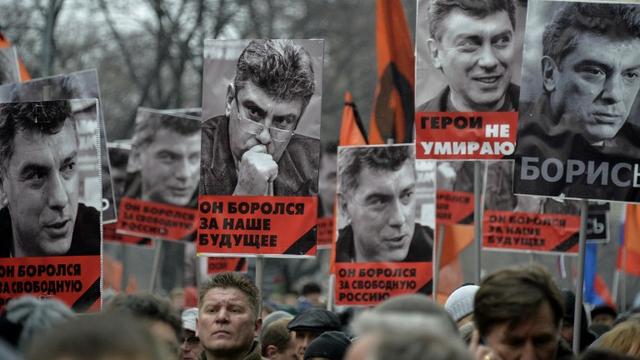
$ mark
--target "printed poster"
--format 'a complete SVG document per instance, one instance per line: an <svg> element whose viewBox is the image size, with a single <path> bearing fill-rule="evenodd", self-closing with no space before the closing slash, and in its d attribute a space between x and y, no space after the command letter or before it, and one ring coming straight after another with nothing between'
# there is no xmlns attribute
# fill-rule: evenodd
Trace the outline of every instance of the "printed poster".
<svg viewBox="0 0 640 360"><path fill-rule="evenodd" d="M10 102L33 101L67 99L90 99L97 98L100 105L100 91L97 71L95 69L76 72L68 74L36 79L17 84L12 84L0 86L0 102ZM108 153L106 143L107 142L103 116L101 108L98 119L94 119L94 124L89 126L96 127L100 133L100 150L101 178L93 179L100 182L102 189L102 204L99 208L102 212L102 218L105 223L115 222L117 217L115 202L111 180Z"/></svg>
<svg viewBox="0 0 640 360"><path fill-rule="evenodd" d="M520 72L525 12L518 1L499 2L494 12L487 13L483 3L466 3L466 9L457 8L444 0L419 0L417 11L416 48L416 111L415 115L416 135L416 154L418 159L474 160L485 159L499 159L512 156L514 152L518 118L520 83Z"/></svg>
<svg viewBox="0 0 640 360"><path fill-rule="evenodd" d="M101 194L99 182L93 179L100 179L100 166L90 166L83 160L91 156L93 164L99 164L99 132L96 126L99 117L98 100L64 100L0 104L0 145L11 146L11 151L4 153L0 195L2 199L0 213L0 307L4 306L10 299L26 294L58 298L79 312L100 310L101 302Z"/></svg>
<svg viewBox="0 0 640 360"><path fill-rule="evenodd" d="M322 84L323 40L254 40L230 41L206 40L203 95L202 149L198 222L197 253L209 255L222 254L284 256L314 256L316 252L316 238L318 175L320 148L319 136Z"/></svg>
<svg viewBox="0 0 640 360"><path fill-rule="evenodd" d="M523 87L521 93L520 127L515 158L514 184L516 193L557 197L635 202L640 202L640 111L636 100L640 85L640 42L638 31L640 12L640 4L568 2L556 1L530 1L523 67Z"/></svg>
<svg viewBox="0 0 640 360"><path fill-rule="evenodd" d="M419 293L430 294L432 289L432 264L435 218L435 161L415 161L415 146L411 144L372 146L340 147L338 151L338 231L334 254L336 281L336 305L374 305L392 296L409 293Z"/></svg>
<svg viewBox="0 0 640 360"><path fill-rule="evenodd" d="M200 164L200 121L191 117L139 107L131 145L131 151L128 158L125 191L119 202L119 216L116 233L138 237L171 240L192 240L195 234L197 219L197 200Z"/></svg>

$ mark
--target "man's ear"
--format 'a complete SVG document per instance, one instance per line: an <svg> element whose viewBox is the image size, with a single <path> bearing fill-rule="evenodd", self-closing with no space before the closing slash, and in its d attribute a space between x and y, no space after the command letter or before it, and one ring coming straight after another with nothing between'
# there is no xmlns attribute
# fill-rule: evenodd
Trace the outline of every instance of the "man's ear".
<svg viewBox="0 0 640 360"><path fill-rule="evenodd" d="M262 324L262 320L263 319L259 318L256 320L254 332L254 336L257 337L260 335Z"/></svg>
<svg viewBox="0 0 640 360"><path fill-rule="evenodd" d="M226 117L230 117L231 107L231 103L232 105L234 98L235 100L235 88L233 84L234 83L230 83L227 88L227 91L225 105L225 113Z"/></svg>
<svg viewBox="0 0 640 360"><path fill-rule="evenodd" d="M427 45L433 66L438 69L442 68L440 57L441 56L439 46L438 48L438 43L435 39L431 38L427 40Z"/></svg>
<svg viewBox="0 0 640 360"><path fill-rule="evenodd" d="M555 90L557 81L558 73L558 67L554 60L547 56L543 56L541 60L541 67L542 73L543 87L546 92L551 92Z"/></svg>
<svg viewBox="0 0 640 360"><path fill-rule="evenodd" d="M129 161L127 165L127 172L133 172L140 171L142 167L141 150L137 147L133 147L130 154Z"/></svg>
<svg viewBox="0 0 640 360"><path fill-rule="evenodd" d="M278 353L278 348L274 345L268 345L266 348L266 354L264 354L267 358L271 359L272 357L273 356Z"/></svg>
<svg viewBox="0 0 640 360"><path fill-rule="evenodd" d="M348 224L350 221L350 217L348 209L348 204L347 200L346 195L342 193L338 193L338 199L341 215L347 222Z"/></svg>
<svg viewBox="0 0 640 360"><path fill-rule="evenodd" d="M195 335L197 337L199 337L199 333L198 329L199 331L198 322L198 317L196 317Z"/></svg>

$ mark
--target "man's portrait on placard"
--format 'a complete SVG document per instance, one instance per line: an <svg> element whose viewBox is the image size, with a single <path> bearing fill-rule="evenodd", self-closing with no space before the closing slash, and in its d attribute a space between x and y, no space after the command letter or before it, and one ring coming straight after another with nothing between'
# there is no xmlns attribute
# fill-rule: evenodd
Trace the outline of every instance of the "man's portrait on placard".
<svg viewBox="0 0 640 360"><path fill-rule="evenodd" d="M378 262L431 262L434 236L433 228L434 224L435 162L418 162L434 165L425 169L418 169L415 160L415 147L411 145L389 145L385 146L341 147L338 151L338 237L336 245L336 262L353 262L357 263Z"/></svg>
<svg viewBox="0 0 640 360"><path fill-rule="evenodd" d="M319 40L278 40L220 41L214 40L205 42L205 63L203 93L202 152L200 195L244 195L307 196L316 195L318 191L318 169L320 149L319 135L320 125L320 104L323 42Z"/></svg>
<svg viewBox="0 0 640 360"><path fill-rule="evenodd" d="M524 56L523 81L524 86L521 92L521 105L516 153L515 184L517 193L521 193L582 198L640 201L640 191L632 187L632 167L637 164L640 151L640 124L637 97L640 86L640 5L634 4L542 1L530 4L529 22ZM592 168L608 167L607 171L597 171L592 175L599 174L595 182L587 176L588 163L592 161ZM543 171L541 182L522 171L534 166ZM540 166L547 160L554 162L545 169Z"/></svg>
<svg viewBox="0 0 640 360"><path fill-rule="evenodd" d="M0 198L2 202L0 213L0 257L11 257L100 255L100 214L96 207L101 204L99 184L91 179L100 177L99 173L89 176L78 160L84 149L79 134L82 125L79 116L83 109L93 109L92 115L95 123L97 116L94 100L55 101L0 104ZM88 145L96 148L98 143L93 142ZM94 155L93 161L97 164L98 158ZM99 171L99 167L95 167L93 171ZM99 190L90 191L92 187ZM92 139L97 140L95 133Z"/></svg>
<svg viewBox="0 0 640 360"><path fill-rule="evenodd" d="M416 39L416 112L518 111L522 41L526 11L517 0L418 0L418 7Z"/></svg>
<svg viewBox="0 0 640 360"><path fill-rule="evenodd" d="M0 86L0 102L17 102L51 100L80 99L100 99L100 91L97 71L94 69L30 80L25 82L10 84ZM102 212L102 220L106 223L116 221L116 209L110 173L108 153L106 143L106 134L99 102L96 106L99 112L99 118L93 120L95 126L100 133L100 149L98 153L101 161L93 163L102 165L101 173L102 189L102 204L100 208Z"/></svg>
<svg viewBox="0 0 640 360"><path fill-rule="evenodd" d="M139 107L128 162L128 181L123 196L163 204L196 208L198 188L201 150L200 152L201 135L199 120L179 115L171 114Z"/></svg>

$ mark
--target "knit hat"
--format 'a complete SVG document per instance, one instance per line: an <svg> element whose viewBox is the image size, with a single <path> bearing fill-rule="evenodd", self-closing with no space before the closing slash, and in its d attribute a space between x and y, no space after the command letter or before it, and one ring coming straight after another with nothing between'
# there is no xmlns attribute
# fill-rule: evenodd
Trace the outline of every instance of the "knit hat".
<svg viewBox="0 0 640 360"><path fill-rule="evenodd" d="M337 315L327 310L313 308L297 315L288 325L288 329L291 331L310 331L321 332L341 329L341 324Z"/></svg>
<svg viewBox="0 0 640 360"><path fill-rule="evenodd" d="M475 294L480 287L476 285L465 285L455 290L449 297L445 303L444 308L453 318L457 322L474 311L474 298Z"/></svg>
<svg viewBox="0 0 640 360"><path fill-rule="evenodd" d="M344 333L337 331L329 331L324 333L310 343L305 352L304 355L305 360L316 357L325 358L331 360L342 360L345 354L347 349L351 343L351 341Z"/></svg>
<svg viewBox="0 0 640 360"><path fill-rule="evenodd" d="M198 314L198 308L192 307L194 308L189 308L184 310L181 317L182 319L182 325L183 329L188 330L195 332L196 332L196 321Z"/></svg>
<svg viewBox="0 0 640 360"><path fill-rule="evenodd" d="M25 295L18 298L13 299L6 305L6 317L8 321L22 326L22 330L18 342L18 348L22 351L26 351L32 340L40 335L46 330L53 327L57 324L69 320L76 315L66 304L57 299L53 298L40 299L30 295Z"/></svg>

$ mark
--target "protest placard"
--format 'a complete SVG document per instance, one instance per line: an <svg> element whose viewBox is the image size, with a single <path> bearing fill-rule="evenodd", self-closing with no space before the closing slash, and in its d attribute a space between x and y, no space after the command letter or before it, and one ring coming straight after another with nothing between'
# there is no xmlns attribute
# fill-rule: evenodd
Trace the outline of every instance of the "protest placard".
<svg viewBox="0 0 640 360"><path fill-rule="evenodd" d="M101 247L101 224L100 219L101 191L99 182L93 179L100 179L100 166L90 166L99 163L99 133L96 126L85 126L84 120L95 125L98 121L97 99L89 100L69 100L9 103L0 104L0 142L11 146L12 152L3 153L4 168L0 193L6 205L0 211L0 307L12 298L26 294L59 298L77 311L100 310Z"/></svg>
<svg viewBox="0 0 640 360"><path fill-rule="evenodd" d="M318 182L320 111L323 45L323 40L254 40L230 41L206 40L205 45L205 56L203 96L202 149L199 206L199 220L197 250L199 254L213 255L217 253L280 256L312 256L316 250L316 223Z"/></svg>

